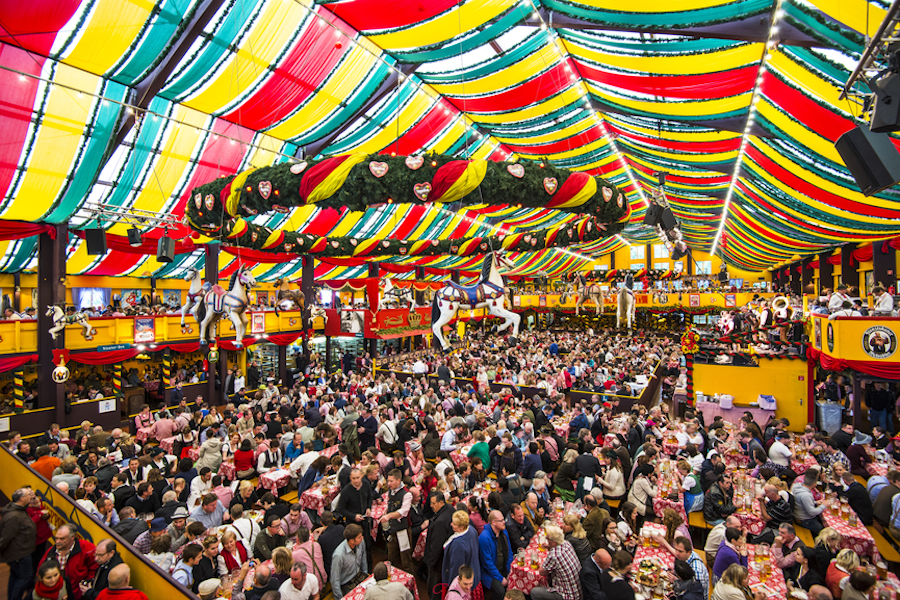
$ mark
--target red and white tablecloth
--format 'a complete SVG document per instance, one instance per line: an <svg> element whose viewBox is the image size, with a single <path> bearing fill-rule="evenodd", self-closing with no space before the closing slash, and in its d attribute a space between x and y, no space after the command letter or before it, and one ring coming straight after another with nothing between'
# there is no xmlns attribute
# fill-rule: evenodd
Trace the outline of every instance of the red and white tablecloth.
<svg viewBox="0 0 900 600"><path fill-rule="evenodd" d="M236 479L236 468L233 462L223 461L220 466L219 473L223 478L227 478L230 482Z"/></svg>
<svg viewBox="0 0 900 600"><path fill-rule="evenodd" d="M808 453L802 461L795 459L791 461L791 469L798 475L803 475L810 467L819 466L814 456Z"/></svg>
<svg viewBox="0 0 900 600"><path fill-rule="evenodd" d="M759 514L758 511L758 506L754 506L752 511L745 508L733 514L740 520L743 529L744 528L753 535L759 535L765 528L765 522Z"/></svg>
<svg viewBox="0 0 900 600"><path fill-rule="evenodd" d="M382 516L386 513L387 507L388 494L386 493L374 501L371 507L371 516L373 520L373 525L371 528L371 533L373 541L377 540L378 531L380 527L379 522Z"/></svg>
<svg viewBox="0 0 900 600"><path fill-rule="evenodd" d="M164 449L169 455L173 454L173 450L174 446L175 436L167 438L160 440L160 447ZM188 456L194 461L199 460L199 449L193 447L189 449Z"/></svg>
<svg viewBox="0 0 900 600"><path fill-rule="evenodd" d="M338 452L339 446L336 444L326 448L319 452L319 455L329 458Z"/></svg>
<svg viewBox="0 0 900 600"><path fill-rule="evenodd" d="M548 584L547 578L540 575L539 567L542 566L547 556L547 550L541 549L538 545L538 538L537 533L532 539L525 551L525 565L519 565L518 556L514 554L512 563L508 577L508 589L517 589L528 595L536 587L546 587ZM537 565L533 565L532 556L533 551L537 553Z"/></svg>
<svg viewBox="0 0 900 600"><path fill-rule="evenodd" d="M279 468L281 469L273 469L259 476L259 486L270 491L277 496L278 494L278 489L286 486L290 480L291 475L289 469Z"/></svg>
<svg viewBox="0 0 900 600"><path fill-rule="evenodd" d="M415 579L413 575L409 574L402 570L389 565L388 566L389 581L403 583L410 590L415 600L419 598ZM342 597L346 600L364 600L367 588L375 583L372 575Z"/></svg>
<svg viewBox="0 0 900 600"><path fill-rule="evenodd" d="M839 515L832 514L830 507L822 512L821 515L826 526L835 529L842 537L841 547L847 549L851 549L861 556L870 556L876 559L880 559L875 541L873 537L862 523L857 520L857 525L853 527Z"/></svg>
<svg viewBox="0 0 900 600"><path fill-rule="evenodd" d="M152 429L148 427L144 427L137 430L135 437L139 443L143 444L149 439L149 435Z"/></svg>
<svg viewBox="0 0 900 600"><path fill-rule="evenodd" d="M871 475L876 476L886 476L889 469L887 464L880 463L876 462L869 463L868 469Z"/></svg>
<svg viewBox="0 0 900 600"><path fill-rule="evenodd" d="M723 461L728 469L745 468L749 465L749 457L742 454L727 453L723 457Z"/></svg>
<svg viewBox="0 0 900 600"><path fill-rule="evenodd" d="M664 497L662 494L658 494L657 497L653 498L653 508L656 515L661 518L665 509L670 508L676 511L686 523L688 522L686 512L685 512L683 499L680 493L677 500L671 500L668 496Z"/></svg>
<svg viewBox="0 0 900 600"><path fill-rule="evenodd" d="M457 450L450 453L450 456L456 466L457 466L463 462L468 460L468 453L475 444L465 444L467 445L460 446Z"/></svg>
<svg viewBox="0 0 900 600"><path fill-rule="evenodd" d="M326 507L330 507L331 503L338 494L340 490L338 485L331 486L327 495L323 495L321 485L315 485L302 493L297 501L304 509L315 510L320 516Z"/></svg>
<svg viewBox="0 0 900 600"><path fill-rule="evenodd" d="M569 419L560 418L553 418L551 422L557 434L564 439L568 439L570 427L569 423Z"/></svg>
<svg viewBox="0 0 900 600"><path fill-rule="evenodd" d="M667 441L663 441L662 445L662 449L663 453L669 456L674 456L678 453L680 449L677 443L672 443Z"/></svg>

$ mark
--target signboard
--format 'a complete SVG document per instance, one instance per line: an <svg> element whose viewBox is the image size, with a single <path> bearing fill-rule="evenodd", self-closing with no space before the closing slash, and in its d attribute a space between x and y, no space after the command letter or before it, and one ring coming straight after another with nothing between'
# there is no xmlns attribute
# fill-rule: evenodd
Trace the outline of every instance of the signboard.
<svg viewBox="0 0 900 600"><path fill-rule="evenodd" d="M266 330L265 313L258 312L256 313L251 313L251 327L250 334L260 334L265 333Z"/></svg>
<svg viewBox="0 0 900 600"><path fill-rule="evenodd" d="M112 345L98 346L96 351L102 353L129 349L133 346L130 344L114 344Z"/></svg>
<svg viewBox="0 0 900 600"><path fill-rule="evenodd" d="M513 306L516 307L520 307L521 305L521 297L518 295L514 295L513 298Z"/></svg>
<svg viewBox="0 0 900 600"><path fill-rule="evenodd" d="M175 307L180 307L182 304L182 294L181 290L163 290L163 303L168 306Z"/></svg>
<svg viewBox="0 0 900 600"><path fill-rule="evenodd" d="M142 297L142 291L139 289L123 289L121 293L121 301L123 306L129 306L133 307L139 305Z"/></svg>
<svg viewBox="0 0 900 600"><path fill-rule="evenodd" d="M269 297L268 292L257 292L257 303L262 306L267 306Z"/></svg>
<svg viewBox="0 0 900 600"><path fill-rule="evenodd" d="M151 343L155 342L155 317L136 316L134 320L134 343Z"/></svg>
<svg viewBox="0 0 900 600"><path fill-rule="evenodd" d="M862 346L864 351L869 357L877 359L885 359L891 357L897 349L897 337L889 327L879 325L867 328L864 332L862 338Z"/></svg>
<svg viewBox="0 0 900 600"><path fill-rule="evenodd" d="M821 350L822 348L822 321L818 318L814 318L814 345L816 349Z"/></svg>
<svg viewBox="0 0 900 600"><path fill-rule="evenodd" d="M99 413L105 413L114 412L116 409L116 399L106 399L98 401L99 407Z"/></svg>

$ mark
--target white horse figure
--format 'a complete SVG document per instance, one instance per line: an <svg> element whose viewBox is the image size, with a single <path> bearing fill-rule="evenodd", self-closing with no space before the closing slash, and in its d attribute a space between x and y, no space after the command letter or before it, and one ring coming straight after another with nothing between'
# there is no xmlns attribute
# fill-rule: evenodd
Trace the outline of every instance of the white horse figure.
<svg viewBox="0 0 900 600"><path fill-rule="evenodd" d="M326 310L322 305L314 304L310 305L309 320L309 329L313 329L313 320L321 316L324 320L324 324L327 325L328 320L328 316Z"/></svg>
<svg viewBox="0 0 900 600"><path fill-rule="evenodd" d="M584 276L580 273L576 275L575 282L567 286L560 299L561 303L565 303L570 295L576 297L576 303L575 308L577 317L580 313L580 308L584 306L586 300L590 299L595 305L597 315L601 314L604 306L602 290L599 284L593 283L588 284Z"/></svg>
<svg viewBox="0 0 900 600"><path fill-rule="evenodd" d="M53 321L53 325L49 330L52 339L56 340L60 331L64 331L67 324L75 324L80 325L83 329L82 335L87 340L92 340L97 331L91 325L86 314L79 312L69 315L66 314L61 307L53 305L48 305L48 309L44 316L52 317Z"/></svg>
<svg viewBox="0 0 900 600"><path fill-rule="evenodd" d="M391 308L400 308L405 302L411 312L415 307L415 298L412 288L405 288L395 287L390 278L386 278L379 303L379 310Z"/></svg>
<svg viewBox="0 0 900 600"><path fill-rule="evenodd" d="M227 291L219 285L214 285L203 297L200 326L200 345L207 345L207 331L223 316L227 316L233 324L236 336L235 345L241 347L248 323L246 312L249 305L249 292L257 282L251 271L242 266L233 274L229 284L230 290Z"/></svg>
<svg viewBox="0 0 900 600"><path fill-rule="evenodd" d="M183 333L186 328L186 320L187 314L191 314L199 324L200 320L197 314L199 308L201 304L204 293L209 291L212 287L210 283L203 284L201 270L192 267L188 269L183 279L190 282L190 284L185 303L181 308L181 326Z"/></svg>
<svg viewBox="0 0 900 600"><path fill-rule="evenodd" d="M631 331L635 314L636 304L634 294L632 291L633 283L633 276L627 275L625 281L625 285L619 289L617 304L616 325L617 329L621 329L621 323L623 319L627 319L627 327Z"/></svg>
<svg viewBox="0 0 900 600"><path fill-rule="evenodd" d="M459 309L470 310L481 308L487 308L489 312L504 319L504 323L498 327L498 333L513 326L513 338L519 335L520 315L507 309L507 291L498 267L501 263L508 268L513 268L512 264L496 251L486 255L479 281L473 286L463 286L452 282L438 290L435 295L432 307L432 330L444 351L450 347L442 332L442 327L454 319Z"/></svg>

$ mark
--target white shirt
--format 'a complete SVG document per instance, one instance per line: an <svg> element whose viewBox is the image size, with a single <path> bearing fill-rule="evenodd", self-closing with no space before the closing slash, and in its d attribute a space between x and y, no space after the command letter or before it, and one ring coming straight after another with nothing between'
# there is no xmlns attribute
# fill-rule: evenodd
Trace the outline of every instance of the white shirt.
<svg viewBox="0 0 900 600"><path fill-rule="evenodd" d="M255 540L260 530L260 526L247 517L243 517L233 522L230 526L235 532L238 540L242 542L249 555L252 556Z"/></svg>
<svg viewBox="0 0 900 600"><path fill-rule="evenodd" d="M845 294L838 292L834 292L828 302L828 307L829 311L835 311L840 309L844 301L849 301L850 297Z"/></svg>
<svg viewBox="0 0 900 600"><path fill-rule="evenodd" d="M191 480L190 492L188 500L188 504L189 510L193 510L198 504L198 502L205 494L210 492L212 488L212 478L205 483L200 476L196 476Z"/></svg>
<svg viewBox="0 0 900 600"><path fill-rule="evenodd" d="M274 447L264 452L260 453L257 459L257 471L260 473L264 473L270 470L278 469L282 465L283 461L280 447ZM267 458L273 463L273 466L267 468L265 465Z"/></svg>
<svg viewBox="0 0 900 600"><path fill-rule="evenodd" d="M235 394L245 389L246 385L245 384L245 377L235 377L234 382L234 386Z"/></svg>
<svg viewBox="0 0 900 600"><path fill-rule="evenodd" d="M789 467L792 454L791 450L780 441L776 440L770 447L769 452L769 459L776 464L785 467Z"/></svg>
<svg viewBox="0 0 900 600"><path fill-rule="evenodd" d="M290 578L283 582L278 591L282 600L308 600L318 594L319 587L317 578L312 573L307 573L302 588L298 590L294 586Z"/></svg>
<svg viewBox="0 0 900 600"><path fill-rule="evenodd" d="M292 477L302 477L313 462L319 457L319 453L315 451L310 452L306 452L302 454L291 463L289 467Z"/></svg>
<svg viewBox="0 0 900 600"><path fill-rule="evenodd" d="M886 292L878 296L875 300L874 312L891 313L894 309L894 298Z"/></svg>

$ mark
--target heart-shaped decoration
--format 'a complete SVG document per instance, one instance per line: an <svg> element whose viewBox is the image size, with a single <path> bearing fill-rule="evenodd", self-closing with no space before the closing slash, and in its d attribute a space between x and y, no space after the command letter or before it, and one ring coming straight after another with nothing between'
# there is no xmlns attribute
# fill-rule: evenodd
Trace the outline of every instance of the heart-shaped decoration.
<svg viewBox="0 0 900 600"><path fill-rule="evenodd" d="M308 167L308 163L305 161L299 163L291 165L290 170L292 174L299 175Z"/></svg>
<svg viewBox="0 0 900 600"><path fill-rule="evenodd" d="M290 252L293 248L295 246L291 243L288 243L284 244L284 249L286 252Z"/></svg>
<svg viewBox="0 0 900 600"><path fill-rule="evenodd" d="M384 240L382 243L382 244L384 248L388 248L390 246L390 242L388 240Z"/></svg>
<svg viewBox="0 0 900 600"><path fill-rule="evenodd" d="M544 178L543 183L544 188L546 192L550 195L554 194L558 187L558 182L556 178L552 178L548 177L549 178Z"/></svg>
<svg viewBox="0 0 900 600"><path fill-rule="evenodd" d="M535 238L533 238L530 243L533 247L537 245L538 240Z"/></svg>
<svg viewBox="0 0 900 600"><path fill-rule="evenodd" d="M272 206L272 210L284 214L286 214L290 212L290 208L287 207L282 205L276 204Z"/></svg>
<svg viewBox="0 0 900 600"><path fill-rule="evenodd" d="M487 251L488 247L488 245L487 243L483 243L479 246L482 251Z"/></svg>
<svg viewBox="0 0 900 600"><path fill-rule="evenodd" d="M605 202L609 202L612 199L613 195L613 190L609 188L604 186L601 191Z"/></svg>
<svg viewBox="0 0 900 600"><path fill-rule="evenodd" d="M195 195L194 199L195 205L198 210L201 208L202 204L202 195L199 193Z"/></svg>
<svg viewBox="0 0 900 600"><path fill-rule="evenodd" d="M266 200L270 197L272 189L272 185L270 181L262 181L258 183L258 191L261 196Z"/></svg>
<svg viewBox="0 0 900 600"><path fill-rule="evenodd" d="M429 194L432 188L430 183L426 182L427 183L415 184L414 187L414 192L417 197L422 201L426 201Z"/></svg>
<svg viewBox="0 0 900 600"><path fill-rule="evenodd" d="M531 239L531 235L525 235L523 238L523 239L526 243L530 241Z"/></svg>
<svg viewBox="0 0 900 600"><path fill-rule="evenodd" d="M339 248L340 245L338 241L334 240L331 241L331 246L336 249Z"/></svg>
<svg viewBox="0 0 900 600"><path fill-rule="evenodd" d="M572 238L574 234L573 228L572 230L571 228L567 230L567 234L569 238Z"/></svg>
<svg viewBox="0 0 900 600"><path fill-rule="evenodd" d="M592 222L590 221L588 221L586 228L587 232L589 232L592 230L593 226Z"/></svg>
<svg viewBox="0 0 900 600"><path fill-rule="evenodd" d="M182 217L181 223L185 226L189 226L189 220L186 214Z"/></svg>
<svg viewBox="0 0 900 600"><path fill-rule="evenodd" d="M356 239L355 238L351 238L350 241L351 245L355 247L357 244L358 243Z"/></svg>
<svg viewBox="0 0 900 600"><path fill-rule="evenodd" d="M384 176L388 171L388 164L383 162L375 161L371 161L369 164L369 170L376 178L380 178Z"/></svg>
<svg viewBox="0 0 900 600"><path fill-rule="evenodd" d="M450 248L450 252L454 254L456 254L458 251L458 246L451 246Z"/></svg>
<svg viewBox="0 0 900 600"><path fill-rule="evenodd" d="M251 232L251 241L255 243L257 241L258 237L258 235L256 231L252 231L254 232Z"/></svg>
<svg viewBox="0 0 900 600"><path fill-rule="evenodd" d="M617 205L621 208L623 207L624 203L624 198L622 194L619 194L617 198Z"/></svg>
<svg viewBox="0 0 900 600"><path fill-rule="evenodd" d="M399 253L402 255L406 255L407 253L407 248L402 246L399 249Z"/></svg>
<svg viewBox="0 0 900 600"><path fill-rule="evenodd" d="M204 199L205 206L206 206L208 210L212 210L215 202L215 197L211 194L207 194Z"/></svg>
<svg viewBox="0 0 900 600"><path fill-rule="evenodd" d="M439 245L439 240L431 240L431 241L432 246L436 246L435 247Z"/></svg>
<svg viewBox="0 0 900 600"><path fill-rule="evenodd" d="M510 164L512 165L507 165L507 169L509 173L513 176L517 178L523 178L524 174L524 166L520 164Z"/></svg>
<svg viewBox="0 0 900 600"><path fill-rule="evenodd" d="M405 163L408 168L412 170L418 170L424 163L424 158L421 156L406 156Z"/></svg>

